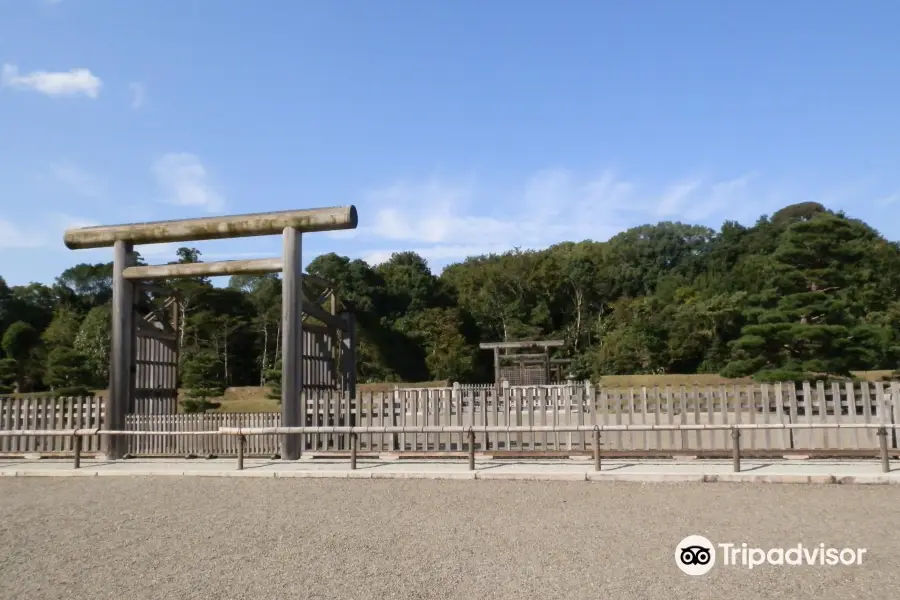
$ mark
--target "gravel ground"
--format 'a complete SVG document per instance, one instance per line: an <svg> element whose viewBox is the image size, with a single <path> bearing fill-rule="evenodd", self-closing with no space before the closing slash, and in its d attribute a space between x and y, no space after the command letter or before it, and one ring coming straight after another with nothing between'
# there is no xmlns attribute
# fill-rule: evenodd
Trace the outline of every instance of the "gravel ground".
<svg viewBox="0 0 900 600"><path fill-rule="evenodd" d="M5 478L0 481L0 598L58 599L317 598L362 600L380 598L576 598L727 600L876 598L900 598L900 495L895 487L695 484L675 485L542 482L365 481L196 478L109 478ZM706 576L689 577L677 569L674 559L675 545L689 533L767 548L802 544L868 548L862 567L760 567L754 570L717 566Z"/></svg>

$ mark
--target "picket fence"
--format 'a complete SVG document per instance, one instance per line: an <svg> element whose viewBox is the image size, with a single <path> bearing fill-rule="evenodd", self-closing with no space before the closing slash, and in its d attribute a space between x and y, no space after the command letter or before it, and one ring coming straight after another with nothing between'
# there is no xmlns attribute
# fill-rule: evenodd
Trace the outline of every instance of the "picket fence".
<svg viewBox="0 0 900 600"><path fill-rule="evenodd" d="M501 388L499 398L493 386L459 386L443 388L397 388L392 391L360 394L357 400L336 394L310 392L306 397L306 425L424 426L457 425L664 425L793 423L892 424L900 421L900 382L846 383L805 382L759 385L679 386L629 388L607 388L588 385L522 386ZM236 455L238 439L214 433L221 427L272 427L281 425L280 413L209 413L205 414L128 415L126 429L138 431L210 431L210 435L128 436L129 452L135 456ZM61 429L99 426L103 419L103 398L0 398L0 429ZM741 441L743 449L777 452L878 450L878 437L873 429L744 430ZM731 450L732 440L726 430L637 432L617 431L603 434L603 450L651 453ZM476 449L481 451L590 452L594 441L591 433L564 432L477 433ZM359 435L361 452L456 452L468 450L465 433L368 433ZM0 437L0 454L71 452L71 439L49 437ZM303 434L303 449L316 452L348 451L350 440L346 434ZM246 454L263 456L278 453L279 436L248 436ZM98 437L86 438L84 452L99 452ZM889 431L889 447L899 449L896 430Z"/></svg>

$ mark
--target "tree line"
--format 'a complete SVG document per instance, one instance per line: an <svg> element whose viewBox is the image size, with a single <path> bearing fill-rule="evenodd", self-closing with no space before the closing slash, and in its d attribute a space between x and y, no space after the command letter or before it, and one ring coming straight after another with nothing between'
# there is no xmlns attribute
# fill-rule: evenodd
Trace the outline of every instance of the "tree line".
<svg viewBox="0 0 900 600"><path fill-rule="evenodd" d="M900 357L900 244L885 239L870 225L814 203L802 203L760 218L752 227L726 221L719 230L671 221L631 228L604 242L564 242L541 251L512 250L503 254L472 257L433 274L422 256L401 251L379 266L331 253L314 258L307 271L335 283L344 309L355 312L358 326L357 373L359 382L444 380L490 381L493 357L477 348L480 342L564 338L558 357L572 358L570 376L582 379L614 374L718 373L728 377L752 376L763 381L849 376L854 370L897 369ZM3 357L0 361L1 390L68 392L106 387L112 272L111 263L74 265L51 283L8 287L0 277L0 327ZM280 280L274 276L233 276L225 287L216 287L205 277L166 283L181 294L183 323L179 333L182 384L202 400L231 385L267 385L280 374ZM203 260L198 249L179 248L178 263ZM148 310L162 301L163 296L145 292L138 300Z"/></svg>

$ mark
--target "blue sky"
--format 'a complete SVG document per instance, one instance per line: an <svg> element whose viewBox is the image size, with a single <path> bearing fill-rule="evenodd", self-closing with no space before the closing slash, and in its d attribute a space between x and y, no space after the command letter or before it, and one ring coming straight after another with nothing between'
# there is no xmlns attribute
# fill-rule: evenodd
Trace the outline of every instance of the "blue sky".
<svg viewBox="0 0 900 600"><path fill-rule="evenodd" d="M48 282L72 263L109 260L109 250L70 252L62 243L62 231L69 226L356 204L361 224L356 232L304 236L305 260L330 251L378 262L397 250L418 250L436 270L467 255L549 245L562 240L603 239L631 226L668 219L719 226L726 218L748 223L789 203L814 200L869 221L891 239L900 239L900 155L898 2L795 0L789 2L653 1L395 0L372 1L120 0L1 0L0 19L0 273L9 283ZM277 237L197 243L207 260L276 255ZM138 247L151 264L172 260L175 244Z"/></svg>

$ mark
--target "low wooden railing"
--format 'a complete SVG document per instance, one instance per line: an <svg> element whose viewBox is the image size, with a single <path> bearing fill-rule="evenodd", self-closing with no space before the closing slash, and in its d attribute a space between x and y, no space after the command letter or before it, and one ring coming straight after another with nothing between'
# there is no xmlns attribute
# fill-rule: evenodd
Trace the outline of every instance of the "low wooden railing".
<svg viewBox="0 0 900 600"><path fill-rule="evenodd" d="M696 424L674 425L576 425L520 426L477 425L459 426L321 426L234 428L225 427L213 432L207 431L188 432L180 431L131 431L92 429L32 430L0 430L0 437L25 436L71 437L74 451L74 469L81 468L82 439L106 436L137 436L198 435L235 436L238 440L237 469L243 470L247 436L268 435L339 434L348 435L350 440L350 468L355 471L358 457L358 435L373 433L410 433L415 434L444 433L467 434L469 470L475 470L475 433L592 433L595 470L600 471L602 458L601 437L603 432L641 431L731 431L733 468L736 473L741 471L741 432L759 430L830 429L875 429L879 440L879 455L883 472L890 472L890 459L888 447L888 429L900 429L900 424L840 423L781 423L777 424Z"/></svg>

